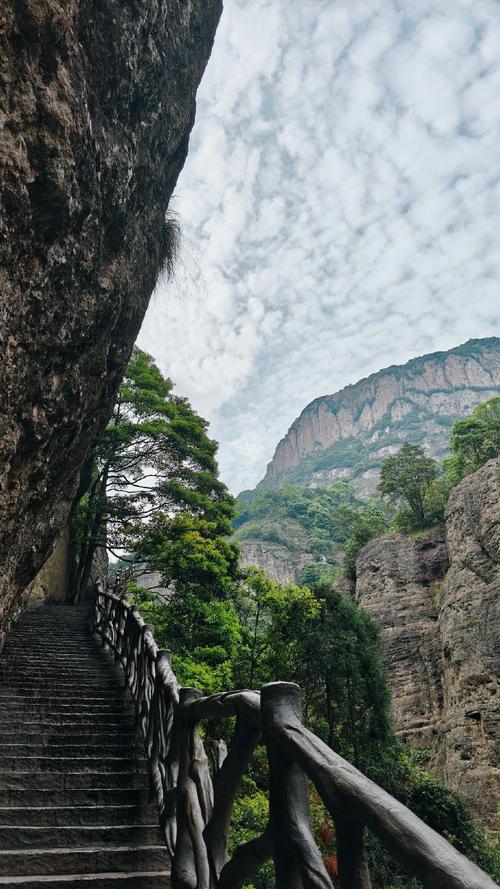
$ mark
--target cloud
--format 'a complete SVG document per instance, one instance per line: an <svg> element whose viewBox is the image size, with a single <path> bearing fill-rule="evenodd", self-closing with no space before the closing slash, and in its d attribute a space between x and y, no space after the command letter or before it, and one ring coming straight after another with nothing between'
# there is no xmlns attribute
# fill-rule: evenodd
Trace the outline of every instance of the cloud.
<svg viewBox="0 0 500 889"><path fill-rule="evenodd" d="M220 442L221 473L234 491L257 483L276 445L305 404L383 367L435 349L446 349L471 337L498 334L500 250L498 235L500 112L496 99L500 86L500 7L495 0L472 4L467 0L422 0L413 6L389 0L308 0L307 4L293 0L234 0L227 4L199 96L190 152L173 201L184 228L184 250L174 282L160 282L144 323L139 340L211 424L212 433Z"/></svg>

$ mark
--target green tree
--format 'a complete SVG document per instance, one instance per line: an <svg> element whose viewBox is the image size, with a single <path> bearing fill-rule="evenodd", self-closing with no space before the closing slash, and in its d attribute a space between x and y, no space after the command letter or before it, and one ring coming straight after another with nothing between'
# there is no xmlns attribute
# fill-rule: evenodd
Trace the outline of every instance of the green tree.
<svg viewBox="0 0 500 889"><path fill-rule="evenodd" d="M369 616L353 600L334 589L328 584L318 584L312 591L313 599L306 608L297 609L297 603L284 602L280 614L274 614L270 632L274 642L268 666L274 675L280 669L283 677L297 682L303 690L306 718L309 726L335 750L361 768L385 746L390 735L387 685L378 650L378 629Z"/></svg>
<svg viewBox="0 0 500 889"><path fill-rule="evenodd" d="M371 540L385 533L389 527L391 515L382 500L374 499L367 502L365 506L359 510L354 523L345 549L343 567L348 577L352 580L356 580L356 563L357 557L362 548Z"/></svg>
<svg viewBox="0 0 500 889"><path fill-rule="evenodd" d="M450 436L450 448L453 456L445 461L445 469L452 484L455 484L468 474L475 471L490 459L500 456L500 397L495 397L477 406L469 417L457 421L453 425Z"/></svg>
<svg viewBox="0 0 500 889"><path fill-rule="evenodd" d="M350 598L333 589L329 583L319 583L312 589L290 585L282 586L269 579L262 571L251 569L236 603L241 627L241 641L235 675L241 687L255 687L273 679L296 681L302 687L305 718L310 727L341 754L359 764L374 754L374 749L386 743L389 731L387 686L378 651L378 630L369 616Z"/></svg>
<svg viewBox="0 0 500 889"><path fill-rule="evenodd" d="M113 552L119 549L134 550L147 524L156 516L185 514L211 527L209 534L228 534L234 511L234 502L223 483L219 481L216 459L217 444L207 436L207 423L194 412L187 400L173 394L171 381L164 378L151 357L139 349L135 349L118 394L112 418L96 446L87 470L88 486L75 512L73 525L76 556L74 574L71 585L77 599L87 583L96 546L106 546Z"/></svg>
<svg viewBox="0 0 500 889"><path fill-rule="evenodd" d="M436 461L426 455L422 446L406 442L401 448L397 454L387 457L382 464L380 481L378 489L382 495L387 496L394 505L405 504L409 511L415 527L425 527L429 518L429 511L426 507L426 496L432 483L437 479L438 467Z"/></svg>

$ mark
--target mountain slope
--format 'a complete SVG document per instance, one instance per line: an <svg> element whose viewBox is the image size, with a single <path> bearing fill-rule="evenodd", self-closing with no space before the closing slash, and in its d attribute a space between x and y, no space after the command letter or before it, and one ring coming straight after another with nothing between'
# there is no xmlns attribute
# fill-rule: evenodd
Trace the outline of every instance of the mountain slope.
<svg viewBox="0 0 500 889"><path fill-rule="evenodd" d="M468 414L475 405L500 393L500 338L489 338L470 341L446 352L437 352L414 359L403 365L391 366L335 393L317 398L305 408L279 443L265 476L256 489L277 488L287 481L306 485L327 484L340 478L351 481L359 496L368 496L374 492L382 459L397 450L404 440L424 443L429 453L440 460L445 455L449 429L454 419Z"/></svg>
<svg viewBox="0 0 500 889"><path fill-rule="evenodd" d="M441 461L446 454L450 428L455 419L468 415L476 405L500 393L500 337L470 341L447 352L440 352L413 359L405 365L387 368L333 395L318 398L307 406L278 445L265 477L254 492L244 492L240 497L240 517L236 523L236 537L241 545L243 562L260 566L279 582L300 582L305 566L338 563L342 557L342 546L348 526L334 534L335 516L347 507L351 512L363 508L363 498L375 495L382 459L397 451L405 440L423 444L430 455ZM343 500L342 485L345 481L352 485L357 501ZM288 494L289 484L297 487ZM318 539L318 525L323 537ZM299 509L302 500L309 501Z"/></svg>

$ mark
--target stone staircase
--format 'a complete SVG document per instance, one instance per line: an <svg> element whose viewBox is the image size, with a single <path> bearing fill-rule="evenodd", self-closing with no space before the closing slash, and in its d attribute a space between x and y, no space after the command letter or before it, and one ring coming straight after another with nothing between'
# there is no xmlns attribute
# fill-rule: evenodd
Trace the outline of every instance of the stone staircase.
<svg viewBox="0 0 500 889"><path fill-rule="evenodd" d="M135 729L133 705L120 671L91 636L86 607L45 606L26 612L17 623L0 658L0 887L23 887L33 889L74 889L95 886L101 889L169 889L169 858L161 841L157 810L152 801L145 754Z"/></svg>

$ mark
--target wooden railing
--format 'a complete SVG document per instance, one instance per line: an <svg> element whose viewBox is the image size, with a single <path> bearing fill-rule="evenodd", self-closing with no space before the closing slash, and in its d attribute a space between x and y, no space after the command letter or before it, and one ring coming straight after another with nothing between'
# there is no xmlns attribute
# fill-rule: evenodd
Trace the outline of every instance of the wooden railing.
<svg viewBox="0 0 500 889"><path fill-rule="evenodd" d="M308 780L314 784L335 824L340 889L371 889L363 838L365 827L373 832L401 865L428 889L495 889L495 882L404 806L333 751L301 723L300 690L294 683L276 682L265 685L260 691L235 691L206 696L195 688L180 688L171 667L169 651L157 649L152 626L144 623L138 608L109 591L106 581L97 581L92 616L92 628L123 669L136 707L138 721L143 734L167 848L172 858L172 889L239 889L269 857L274 859L277 889L331 889L332 883L314 839L310 812ZM233 805L240 782L261 737L266 744L269 767L269 823L263 834L238 847L231 860L227 861L227 843ZM200 722L236 717L235 732L227 755L212 777L200 732Z"/></svg>

